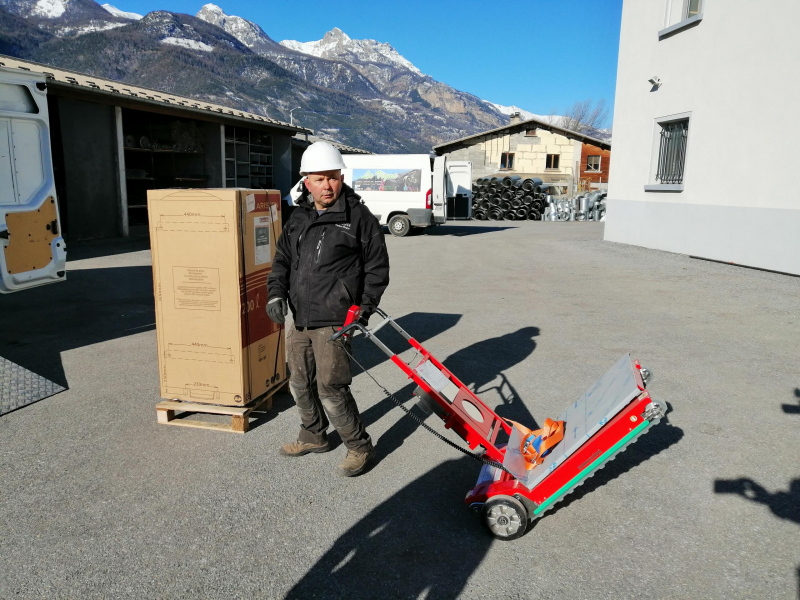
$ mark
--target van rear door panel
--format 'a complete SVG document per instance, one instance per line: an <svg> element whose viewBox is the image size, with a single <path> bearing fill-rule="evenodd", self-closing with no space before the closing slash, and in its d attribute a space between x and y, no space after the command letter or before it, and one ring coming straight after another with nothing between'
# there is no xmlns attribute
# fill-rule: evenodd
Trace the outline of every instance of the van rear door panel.
<svg viewBox="0 0 800 600"><path fill-rule="evenodd" d="M432 196L433 210L433 218L436 223L444 223L446 219L447 178L446 169L446 157L439 156L434 159Z"/></svg>
<svg viewBox="0 0 800 600"><path fill-rule="evenodd" d="M0 67L0 166L0 293L7 293L65 279L66 247L62 236L52 167L47 100L44 74Z"/></svg>

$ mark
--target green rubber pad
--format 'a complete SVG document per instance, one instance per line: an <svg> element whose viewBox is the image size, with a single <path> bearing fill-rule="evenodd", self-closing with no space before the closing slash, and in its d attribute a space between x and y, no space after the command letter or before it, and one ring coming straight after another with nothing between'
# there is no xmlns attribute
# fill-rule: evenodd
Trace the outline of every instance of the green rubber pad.
<svg viewBox="0 0 800 600"><path fill-rule="evenodd" d="M626 444L646 428L651 423L645 420L583 470L544 502L534 511L534 515L538 515L558 500L576 485L590 474Z"/></svg>

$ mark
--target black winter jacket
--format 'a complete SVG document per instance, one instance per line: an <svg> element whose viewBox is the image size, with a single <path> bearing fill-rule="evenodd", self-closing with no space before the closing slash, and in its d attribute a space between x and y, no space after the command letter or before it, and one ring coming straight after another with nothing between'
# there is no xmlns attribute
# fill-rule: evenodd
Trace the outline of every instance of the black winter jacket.
<svg viewBox="0 0 800 600"><path fill-rule="evenodd" d="M369 315L377 306L389 282L389 260L382 229L377 219L362 202L360 197L348 185L344 185L336 203L319 216L307 189L301 196L278 241L276 253L267 285L269 299L282 298L288 300L296 326L307 327L342 325L346 318L349 307L354 304L362 307L362 313Z"/></svg>

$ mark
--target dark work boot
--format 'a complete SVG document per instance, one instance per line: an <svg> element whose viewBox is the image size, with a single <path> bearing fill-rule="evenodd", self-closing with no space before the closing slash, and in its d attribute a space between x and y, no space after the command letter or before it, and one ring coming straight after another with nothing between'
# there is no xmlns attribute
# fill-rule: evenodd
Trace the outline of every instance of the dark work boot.
<svg viewBox="0 0 800 600"><path fill-rule="evenodd" d="M331 448L328 441L321 444L314 444L297 441L295 442L281 445L279 449L279 454L288 457L296 457L303 456L309 453L323 453L329 451Z"/></svg>
<svg viewBox="0 0 800 600"><path fill-rule="evenodd" d="M366 452L357 452L352 450L348 450L344 461L336 469L338 475L346 477L351 477L359 475L363 472L374 458L376 454L374 448L369 448Z"/></svg>

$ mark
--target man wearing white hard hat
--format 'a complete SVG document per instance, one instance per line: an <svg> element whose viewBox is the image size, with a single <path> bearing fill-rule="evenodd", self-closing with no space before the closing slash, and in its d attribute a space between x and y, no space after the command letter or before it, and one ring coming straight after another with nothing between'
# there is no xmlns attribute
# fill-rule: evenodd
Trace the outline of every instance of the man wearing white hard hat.
<svg viewBox="0 0 800 600"><path fill-rule="evenodd" d="M288 310L292 310L294 325L285 333L290 375L289 385L300 415L301 427L295 442L283 444L278 451L284 456L295 457L331 450L326 431L332 423L347 449L345 460L336 469L341 476L355 476L363 472L375 455L371 439L366 431L349 387L352 379L349 340L330 341L331 337L345 322L349 308L353 305L361 306L362 321L370 318L389 282L389 261L383 233L378 221L352 189L343 182L342 171L345 167L340 152L329 143L319 141L308 147L301 159L301 175L305 175L303 192L277 243L277 249L268 283L268 316L277 323L283 323Z"/></svg>

